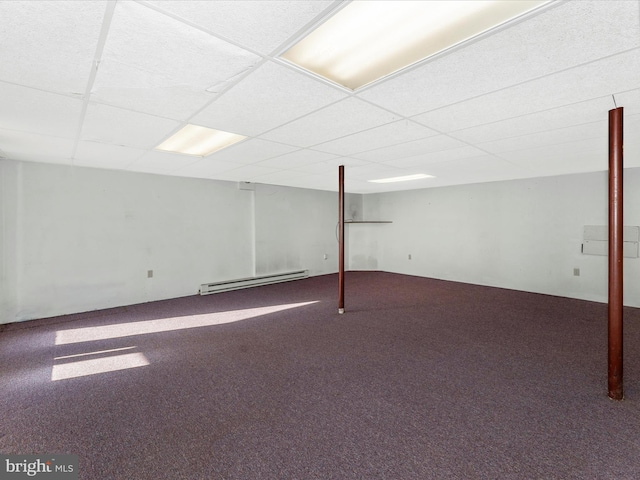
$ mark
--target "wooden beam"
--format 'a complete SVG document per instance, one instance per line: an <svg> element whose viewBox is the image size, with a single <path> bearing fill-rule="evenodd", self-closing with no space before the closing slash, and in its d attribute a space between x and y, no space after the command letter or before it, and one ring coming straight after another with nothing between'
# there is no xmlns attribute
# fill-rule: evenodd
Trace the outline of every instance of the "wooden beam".
<svg viewBox="0 0 640 480"><path fill-rule="evenodd" d="M608 394L611 399L618 400L623 400L623 108L620 107L609 111L609 225L608 248L609 270L608 293Z"/></svg>

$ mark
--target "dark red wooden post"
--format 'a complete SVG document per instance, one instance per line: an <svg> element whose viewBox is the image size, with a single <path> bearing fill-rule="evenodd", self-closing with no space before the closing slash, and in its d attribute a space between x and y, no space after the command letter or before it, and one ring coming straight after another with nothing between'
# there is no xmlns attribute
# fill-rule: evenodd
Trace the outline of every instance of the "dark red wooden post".
<svg viewBox="0 0 640 480"><path fill-rule="evenodd" d="M608 394L611 399L618 400L623 400L623 108L620 107L609 111L609 213L608 252L609 266L608 311Z"/></svg>
<svg viewBox="0 0 640 480"><path fill-rule="evenodd" d="M339 257L338 255L339 263L339 287L338 310L339 315L344 313L344 167L342 164L339 168L339 231L338 235L339 249Z"/></svg>

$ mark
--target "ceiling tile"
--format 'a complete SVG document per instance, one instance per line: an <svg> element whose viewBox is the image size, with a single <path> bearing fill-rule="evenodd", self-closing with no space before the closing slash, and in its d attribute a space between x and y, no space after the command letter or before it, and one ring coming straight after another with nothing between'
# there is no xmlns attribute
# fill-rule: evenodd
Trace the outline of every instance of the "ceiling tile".
<svg viewBox="0 0 640 480"><path fill-rule="evenodd" d="M401 190L429 188L438 186L438 178L424 178L407 181L384 183L377 183L364 180L358 177L350 181L345 180L345 188L348 192L357 193L371 193L376 191L385 192ZM397 171L389 172L385 175L379 175L371 178L373 179L386 178L403 175ZM413 170L403 173L407 175L418 173L429 173L427 172ZM346 173L348 179L357 175L356 171Z"/></svg>
<svg viewBox="0 0 640 480"><path fill-rule="evenodd" d="M616 103L625 108L625 167L640 167L640 71L640 1L557 1L550 7L388 79L354 93L329 84L274 57L332 9L340 8L340 1L112 1L0 1L0 15L4 22L0 34L0 151L10 158L200 178L259 182L336 191L339 164L347 167L346 191L369 193L572 173L606 169L606 114ZM247 135L246 140L204 158L154 151L155 147L187 122ZM425 183L372 184L366 181L372 176L387 177L420 172L438 175ZM102 52L90 98L83 98L98 53ZM101 31L105 34L104 49L96 50Z"/></svg>
<svg viewBox="0 0 640 480"><path fill-rule="evenodd" d="M624 139L625 141L636 140L640 140L640 136L636 134L637 130L635 129L640 129L640 114L629 115L625 110L623 119Z"/></svg>
<svg viewBox="0 0 640 480"><path fill-rule="evenodd" d="M640 85L640 48L631 51L516 86L413 117L413 119L431 128L449 132L515 117L592 99L609 96L613 93L630 90Z"/></svg>
<svg viewBox="0 0 640 480"><path fill-rule="evenodd" d="M450 133L451 136L467 142L480 143L524 135L564 128L585 123L596 122L607 118L607 113L614 105L612 97L607 96L599 98L520 116L465 129Z"/></svg>
<svg viewBox="0 0 640 480"><path fill-rule="evenodd" d="M172 172L172 175L199 178L217 178L217 175L234 169L238 168L238 164L229 163L217 161L213 161L210 157L206 157L188 165L179 168ZM146 168L142 164L140 168ZM131 166L135 167L136 165Z"/></svg>
<svg viewBox="0 0 640 480"><path fill-rule="evenodd" d="M331 164L323 162L321 162L305 165L295 167L294 170L300 172L312 175L334 175L336 183L338 180L338 166Z"/></svg>
<svg viewBox="0 0 640 480"><path fill-rule="evenodd" d="M313 175L309 175L302 177L296 178L295 185L290 185L300 188L304 188L317 190L334 191L338 191L338 184L337 175L335 178L330 175L315 174ZM346 190L346 181L345 183L345 192Z"/></svg>
<svg viewBox="0 0 640 480"><path fill-rule="evenodd" d="M290 170L278 170L271 173L263 174L256 178L256 182L264 184L281 185L290 186L295 185L295 180L309 175L298 171Z"/></svg>
<svg viewBox="0 0 640 480"><path fill-rule="evenodd" d="M291 146L259 139L249 139L231 146L206 157L218 161L239 164L253 164L274 157L289 153L298 149Z"/></svg>
<svg viewBox="0 0 640 480"><path fill-rule="evenodd" d="M608 167L608 143L605 139L599 138L586 141L584 140L564 143L559 145L553 145L531 148L524 150L502 153L500 157L511 163L528 169L536 176L544 176L559 175L580 172L605 171Z"/></svg>
<svg viewBox="0 0 640 480"><path fill-rule="evenodd" d="M369 165L371 165L371 163L356 159L344 157L339 157L332 159L307 165L299 166L292 170L312 175L327 176L333 179L337 186L339 171L339 166L341 165L345 166L345 171L355 167L359 167Z"/></svg>
<svg viewBox="0 0 640 480"><path fill-rule="evenodd" d="M82 107L82 100L57 94L49 93L34 89L0 82L0 96L1 100L0 117L0 128L4 128L55 136L73 138L77 135Z"/></svg>
<svg viewBox="0 0 640 480"><path fill-rule="evenodd" d="M274 168L278 168L289 169L320 162L335 158L336 156L328 153L305 149L301 149L293 152L276 157L260 162L259 165Z"/></svg>
<svg viewBox="0 0 640 480"><path fill-rule="evenodd" d="M432 60L421 66L362 92L360 96L384 107L411 116L439 108L566 69L640 46L640 37L637 32L639 23L637 2L575 1L560 3L523 22L517 23L456 50Z"/></svg>
<svg viewBox="0 0 640 480"><path fill-rule="evenodd" d="M354 157L377 162L389 162L397 159L435 152L467 146L466 144L458 140L445 135L438 135L422 139L382 148L354 155Z"/></svg>
<svg viewBox="0 0 640 480"><path fill-rule="evenodd" d="M342 165L348 168L349 167L362 166L370 164L370 162L360 159L352 157L336 157L323 161L324 165L333 166L334 170L337 176L338 166Z"/></svg>
<svg viewBox="0 0 640 480"><path fill-rule="evenodd" d="M604 121L591 123L525 135L489 142L478 144L478 147L489 152L498 154L499 153L522 150L528 148L535 148L543 146L557 145L565 143L583 140L600 139L606 140L608 135L608 121Z"/></svg>
<svg viewBox="0 0 640 480"><path fill-rule="evenodd" d="M633 115L640 114L640 89L637 89L629 91L615 94L615 101L617 107L623 107L625 116L629 115Z"/></svg>
<svg viewBox="0 0 640 480"><path fill-rule="evenodd" d="M269 54L303 26L310 22L335 2L330 0L296 1L261 0L201 1L183 1L153 0L148 2L167 12L171 13L198 25L204 29L216 33L263 54Z"/></svg>
<svg viewBox="0 0 640 480"><path fill-rule="evenodd" d="M276 173L276 169L254 165L244 165L234 169L216 174L217 179L232 181L259 182L260 176Z"/></svg>
<svg viewBox="0 0 640 480"><path fill-rule="evenodd" d="M457 177L464 177L468 179L479 173L495 174L506 173L510 176L514 174L514 170L521 171L519 167L513 165L502 159L492 155L483 155L481 156L452 160L429 165L427 173L434 175L439 179L446 179L450 181ZM496 178L503 178L499 176Z"/></svg>
<svg viewBox="0 0 640 480"><path fill-rule="evenodd" d="M14 1L0 1L0 16L3 20L0 32L0 64L4 66L0 70L1 80L61 93L84 95L91 71L106 6L106 1L79 2L75 1Z"/></svg>
<svg viewBox="0 0 640 480"><path fill-rule="evenodd" d="M140 111L182 120L190 116L214 97L204 91L225 86L237 76L247 71L260 61L260 57L135 2L118 2L92 93L92 99Z"/></svg>
<svg viewBox="0 0 640 480"><path fill-rule="evenodd" d="M391 183L387 184L379 184L357 180L345 180L345 192L352 194L362 194L375 193L385 191L386 187L392 185ZM357 228L354 224L354 226L349 225L348 229ZM368 220L378 220L371 218L365 218ZM337 191L334 187L332 190Z"/></svg>
<svg viewBox="0 0 640 480"><path fill-rule="evenodd" d="M43 135L0 128L0 150L6 158L14 160L53 163L71 165L71 157L74 146L74 140L70 139Z"/></svg>
<svg viewBox="0 0 640 480"><path fill-rule="evenodd" d="M336 183L338 180L338 170L341 165L349 168L370 165L370 162L349 157L334 157L322 161L305 165L299 165L292 168L295 171L315 175L328 175L335 179Z"/></svg>
<svg viewBox="0 0 640 480"><path fill-rule="evenodd" d="M170 85L166 82L157 82L157 72L144 71L118 62L111 62L107 60L100 69L91 96L92 101L121 107L144 113L156 115L181 121L185 121L214 98L213 94L208 93L202 88L198 88L186 83Z"/></svg>
<svg viewBox="0 0 640 480"><path fill-rule="evenodd" d="M202 157L167 152L154 150L150 150L143 154L133 163L129 167L129 169L141 172L160 173L170 173L198 162L202 160Z"/></svg>
<svg viewBox="0 0 640 480"><path fill-rule="evenodd" d="M483 156L487 152L475 147L466 145L466 146L453 148L401 158L396 158L380 162L397 168L407 168L430 165L436 163L462 159L466 158Z"/></svg>
<svg viewBox="0 0 640 480"><path fill-rule="evenodd" d="M307 147L322 143L348 135L398 120L398 116L355 98L348 98L269 132L261 137L268 139L296 145L300 147Z"/></svg>
<svg viewBox="0 0 640 480"><path fill-rule="evenodd" d="M192 123L250 136L255 136L279 126L345 97L345 93L284 66L272 62L268 62L258 68L197 115L190 119Z"/></svg>
<svg viewBox="0 0 640 480"><path fill-rule="evenodd" d="M411 121L405 119L360 132L335 140L314 146L314 149L340 155L346 156L379 148L390 146L436 135L439 133L437 132Z"/></svg>
<svg viewBox="0 0 640 480"><path fill-rule="evenodd" d="M141 148L154 148L158 145L179 127L180 123L175 121L105 105L89 105L87 110L81 136L82 140Z"/></svg>
<svg viewBox="0 0 640 480"><path fill-rule="evenodd" d="M478 157L459 159L429 165L421 171L435 176L435 178L423 180L426 185L418 188L435 187L476 183L480 183L530 177L535 175L531 171L518 165L515 165L497 157L489 155L484 155ZM392 188L385 191L399 190L404 189L401 184L390 184Z"/></svg>
<svg viewBox="0 0 640 480"><path fill-rule="evenodd" d="M358 166L351 166L345 171L345 175L360 181L367 181L400 176L414 174L423 172L417 171L408 172L386 165L370 163L369 164Z"/></svg>
<svg viewBox="0 0 640 480"><path fill-rule="evenodd" d="M144 153L145 150L117 145L93 142L85 141L80 141L77 146L74 158L73 164L77 166L82 166L104 168L125 169Z"/></svg>

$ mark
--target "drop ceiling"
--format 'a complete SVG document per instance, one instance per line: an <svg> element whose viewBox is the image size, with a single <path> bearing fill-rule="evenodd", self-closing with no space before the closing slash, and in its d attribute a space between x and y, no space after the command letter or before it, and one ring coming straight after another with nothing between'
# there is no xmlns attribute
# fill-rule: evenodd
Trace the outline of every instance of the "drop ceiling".
<svg viewBox="0 0 640 480"><path fill-rule="evenodd" d="M322 0L302 1L70 1L0 0L0 150L1 158L219 180L264 183L322 190L337 190L337 165L346 166L346 191L358 194L607 170L607 111L619 105L625 108L625 167L640 167L640 1L554 1L537 11L354 92L331 83L280 60L279 55L345 4ZM204 158L157 151L155 147L188 123L248 136L246 140ZM369 180L425 173L436 177L404 183L375 184Z"/></svg>

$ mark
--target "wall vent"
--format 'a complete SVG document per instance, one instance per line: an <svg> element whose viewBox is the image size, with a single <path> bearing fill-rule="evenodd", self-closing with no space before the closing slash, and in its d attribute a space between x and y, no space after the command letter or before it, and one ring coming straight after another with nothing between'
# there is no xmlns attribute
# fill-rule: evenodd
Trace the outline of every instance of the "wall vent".
<svg viewBox="0 0 640 480"><path fill-rule="evenodd" d="M199 291L200 295L204 295L246 288L263 285L272 284L301 279L309 277L308 270L299 270L290 272L260 276L233 280L202 284Z"/></svg>

